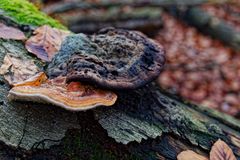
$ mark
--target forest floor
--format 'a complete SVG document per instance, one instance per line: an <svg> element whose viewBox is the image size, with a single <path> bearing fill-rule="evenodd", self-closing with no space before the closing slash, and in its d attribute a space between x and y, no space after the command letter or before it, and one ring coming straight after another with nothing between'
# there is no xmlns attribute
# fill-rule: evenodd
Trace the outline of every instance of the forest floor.
<svg viewBox="0 0 240 160"><path fill-rule="evenodd" d="M201 33L195 28L187 25L164 12L163 17L164 27L155 38L158 41L166 47L167 63L164 71L160 76L158 81L161 87L168 90L173 93L178 94L182 97L191 101L196 104L207 106L240 118L240 92L239 94L240 86L240 52L235 51L221 42ZM220 6L216 5L203 5L202 8L210 14L224 19L229 24L238 30L240 29L240 24L239 17L237 17L236 13L240 13L240 9L232 5L224 5Z"/></svg>

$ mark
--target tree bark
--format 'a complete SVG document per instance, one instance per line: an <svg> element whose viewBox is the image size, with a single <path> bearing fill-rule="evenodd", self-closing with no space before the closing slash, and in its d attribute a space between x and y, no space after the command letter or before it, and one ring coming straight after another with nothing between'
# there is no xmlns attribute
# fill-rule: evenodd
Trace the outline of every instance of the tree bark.
<svg viewBox="0 0 240 160"><path fill-rule="evenodd" d="M52 145L64 145L66 148L74 146L79 137L85 137L85 135L90 133L90 139L97 136L102 145L107 145L114 150L122 150L141 159L176 159L177 154L183 150L190 149L204 155L208 154L212 144L220 138L226 142L233 150L238 159L240 158L240 121L228 115L204 107L193 105L163 91L153 83L146 86L140 89L126 92L118 92L119 98L116 104L111 107L102 107L86 112L70 112L52 105L21 102L9 102L6 97L10 88L0 75L0 138L1 143L0 158L5 158L10 156L17 157L16 153L27 156L25 155L38 149L34 154L36 159L40 153L42 157L49 158L54 155L55 159L63 159L62 155L67 150L61 150L60 154L55 154L55 147ZM0 39L0 65L2 64L4 56L9 52L20 56L24 56L34 60L40 66L44 68L39 61L28 53L24 47L23 42L11 40L6 40ZM5 16L1 21L16 26L21 26L14 22L8 23ZM84 154L73 148L70 156L73 154ZM79 131L76 136L69 134L72 129ZM75 138L67 144L65 140L66 137L70 137ZM5 148L13 150L14 154L7 152ZM87 148L92 146L85 145ZM101 139L105 139L102 143ZM117 155L120 157L124 155Z"/></svg>
<svg viewBox="0 0 240 160"><path fill-rule="evenodd" d="M151 83L150 85L138 90L126 93L119 93L119 101L114 107L95 111L96 116L99 122L107 131L109 136L113 138L118 142L125 144L135 141L138 142L145 141L138 145L134 145L133 150L139 152L142 156L146 156L144 153L154 152L166 158L175 159L179 151L190 149L198 152L203 150L207 155L212 145L217 139L221 139L228 143L238 158L240 155L240 125L239 121L229 116L208 108L206 108L188 103L178 98L161 91L158 87ZM146 145L149 147L141 147Z"/></svg>

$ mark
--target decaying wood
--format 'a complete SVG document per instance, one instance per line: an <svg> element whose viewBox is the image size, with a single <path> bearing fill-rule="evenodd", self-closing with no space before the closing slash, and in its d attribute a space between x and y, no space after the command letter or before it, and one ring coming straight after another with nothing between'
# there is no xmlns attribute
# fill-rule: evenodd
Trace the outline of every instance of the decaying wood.
<svg viewBox="0 0 240 160"><path fill-rule="evenodd" d="M68 128L79 128L77 119L76 114L62 110L58 110L54 107L47 107L43 105L26 103L16 102L8 102L7 95L10 88L6 81L4 80L3 76L0 76L0 140L8 145L15 147L21 147L25 149L30 149L38 142L46 140L45 147L47 148L54 144L58 143L63 138L65 133ZM22 43L11 40L0 40L0 65L2 64L4 56L9 52L15 54L19 56L28 56L28 55Z"/></svg>
<svg viewBox="0 0 240 160"><path fill-rule="evenodd" d="M160 157L168 159L176 159L178 153L184 150L192 150L202 155L207 155L216 140L221 139L227 143L232 148L235 155L240 159L240 121L222 113L206 108L190 104L172 95L167 94L154 84L150 84L140 89L126 92L118 92L119 98L115 106L92 110L96 121L86 118L86 124L84 125L92 125L92 123L99 123L107 133L109 137L113 138L116 142L121 143L133 154L138 156L142 159L159 159ZM22 149L29 150L36 147L45 149L60 143L62 138L65 137L66 131L74 128L79 129L87 126L82 126L79 119L84 114L81 112L69 112L60 108L46 104L38 104L23 102L8 102L7 97L9 87L1 75L0 77L0 141L9 146L18 147ZM2 64L4 56L9 52L21 56L28 56L33 59L40 66L42 65L35 57L29 56L22 42L11 40L4 40L0 39L0 65ZM102 133L93 133L97 135ZM81 121L85 120L83 117Z"/></svg>
<svg viewBox="0 0 240 160"><path fill-rule="evenodd" d="M122 28L140 30L146 34L151 35L158 29L162 26L161 15L161 8L163 7L168 8L172 6L193 6L202 4L207 3L214 3L218 4L225 3L230 3L235 4L235 1L219 1L197 0L191 1L187 0L181 1L174 1L176 0L168 1L163 0L155 1L141 1L143 0L135 1L99 1L93 3L80 1L68 2L60 2L48 4L44 7L43 11L59 20L63 23L68 26L69 29L75 32L88 33L93 33L104 27L112 26L118 28ZM199 23L198 21L207 16L204 13L204 17L197 17L195 23ZM219 28L225 28L225 23L222 27L222 23ZM200 15L194 11L193 17L195 14Z"/></svg>
<svg viewBox="0 0 240 160"><path fill-rule="evenodd" d="M119 28L135 29L140 30L147 34L152 35L154 34L153 30L159 29L162 24L161 19L161 7L165 8L170 11L179 18L183 19L190 24L194 26L204 33L222 41L226 44L237 50L240 50L240 42L239 38L240 34L234 27L228 24L223 20L210 15L199 7L193 7L191 6L203 4L207 2L214 3L230 3L234 5L238 5L238 3L234 1L204 1L206 0L188 1L188 0L179 2L177 1L142 1L140 0L136 2L128 1L115 2L109 1L99 1L98 3L76 2L63 3L59 2L45 7L44 11L49 14L50 14L59 19L64 23L69 26L72 31L79 32L91 33L95 32L99 29L104 27L113 26ZM126 10L121 9L127 6L131 6L133 8L129 14ZM76 17L71 14L74 9ZM146 11L151 10L151 13ZM147 5L149 7L144 7Z"/></svg>
<svg viewBox="0 0 240 160"><path fill-rule="evenodd" d="M229 144L232 148L237 156L240 156L240 125L238 120L226 115L210 109L186 103L167 94L162 91L157 87L153 85L150 85L142 89L126 93L120 93L119 100L115 106L109 109L95 111L96 116L102 126L108 131L108 135L113 138L118 142L126 144L134 141L141 142L142 139L153 139L159 136L161 141L161 135L172 136L179 140L185 146L190 143L193 146L191 148L209 151L213 143L220 138ZM179 152L176 150L182 150L181 146L174 146L179 149L172 149L166 148L156 149L159 144L155 144L154 146L145 149L141 148L142 150L149 151L155 151L161 154L165 152L173 152L175 156ZM170 141L164 143L172 143ZM174 158L170 156L167 158Z"/></svg>
<svg viewBox="0 0 240 160"><path fill-rule="evenodd" d="M205 3L235 3L235 1L233 0L223 0L219 1L211 0L184 0L180 1L176 0L152 0L148 1L144 0L127 0L117 1L107 0L93 1L94 3L89 2L85 2L81 0L76 0L78 1L70 2L61 2L53 4L49 7L47 7L43 10L49 14L52 13L58 13L67 11L75 9L87 9L92 8L107 7L120 6L124 6L124 5L136 7L141 6L150 6L159 7L177 5L183 5L188 6L199 5Z"/></svg>
<svg viewBox="0 0 240 160"><path fill-rule="evenodd" d="M178 18L181 18L190 24L194 26L204 33L210 35L215 38L220 40L226 44L232 47L238 51L240 50L240 32L239 32L232 26L226 23L224 20L216 18L217 17L212 16L198 7L182 8L178 8L174 7L173 12Z"/></svg>
<svg viewBox="0 0 240 160"><path fill-rule="evenodd" d="M130 29L135 30L139 30L143 32L148 34L152 34L156 31L162 26L161 13L161 9L158 7L138 7L136 8L127 6L119 7L97 8L93 6L86 9L76 9L63 12L56 12L52 11L50 15L54 17L66 25L72 31L76 33L80 32L81 33L88 33L90 34L96 32L101 29L105 27L112 27ZM50 8L51 11L51 5ZM74 12L74 17L73 15Z"/></svg>

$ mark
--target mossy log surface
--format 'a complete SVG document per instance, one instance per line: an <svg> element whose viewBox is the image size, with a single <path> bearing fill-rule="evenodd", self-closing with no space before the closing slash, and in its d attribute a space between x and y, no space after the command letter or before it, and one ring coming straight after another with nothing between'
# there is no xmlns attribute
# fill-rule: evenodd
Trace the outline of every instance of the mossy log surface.
<svg viewBox="0 0 240 160"><path fill-rule="evenodd" d="M150 84L140 89L132 91L118 93L119 98L116 104L111 107L103 107L85 112L69 112L55 106L44 104L39 104L23 102L8 102L7 97L9 87L1 75L0 78L0 149L0 159L7 159L16 157L34 159L72 159L82 157L89 159L158 159L162 158L169 159L176 159L177 154L183 150L190 149L204 155L208 154L212 144L219 138L225 141L233 150L238 159L240 159L240 122L234 118L210 109L190 104L172 95L167 94L154 84ZM23 42L11 40L4 40L0 39L0 65L2 64L4 56L9 52L20 56L25 56L35 61L38 66L44 68L41 62L31 55L25 50ZM8 23L6 17L1 20ZM88 149L87 153L82 151Z"/></svg>
<svg viewBox="0 0 240 160"><path fill-rule="evenodd" d="M26 0L10 0L12 1L6 0L1 0L0 7L0 16L3 15L8 16L8 18L22 25L38 26L40 25L47 24L53 27L61 28L62 29L66 29L66 27L65 27L57 21L49 17L45 14L41 12L38 11L37 7L30 3Z"/></svg>

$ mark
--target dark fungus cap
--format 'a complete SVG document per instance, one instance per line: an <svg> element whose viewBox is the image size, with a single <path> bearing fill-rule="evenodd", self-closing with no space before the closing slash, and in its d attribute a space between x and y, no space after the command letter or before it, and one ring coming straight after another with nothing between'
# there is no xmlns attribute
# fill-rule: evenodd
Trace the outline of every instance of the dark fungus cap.
<svg viewBox="0 0 240 160"><path fill-rule="evenodd" d="M87 36L83 34L72 35L66 38L58 54L54 58L48 68L48 74L50 78L62 75L67 76L67 82L76 81L81 81L97 85L103 88L114 89L135 89L141 87L155 79L160 73L163 68L165 61L165 55L164 50L161 45L148 38L140 32L120 29L108 28L100 30L96 35Z"/></svg>

